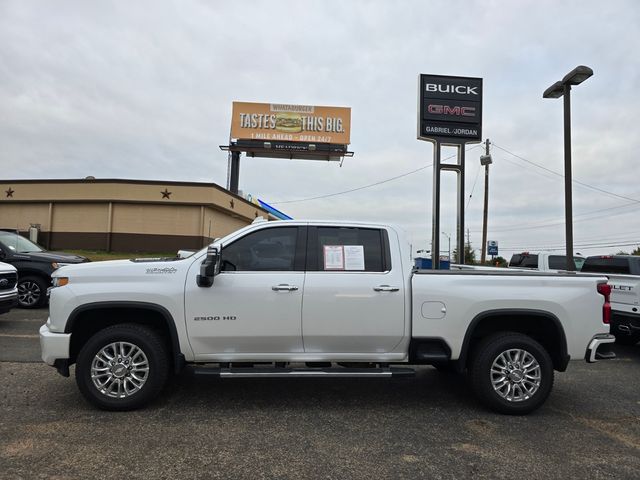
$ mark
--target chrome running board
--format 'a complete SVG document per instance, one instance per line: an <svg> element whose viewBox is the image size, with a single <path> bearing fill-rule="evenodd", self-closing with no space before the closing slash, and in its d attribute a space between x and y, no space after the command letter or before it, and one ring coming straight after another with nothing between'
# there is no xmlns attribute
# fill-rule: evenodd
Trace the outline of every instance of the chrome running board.
<svg viewBox="0 0 640 480"><path fill-rule="evenodd" d="M345 377L354 378L366 378L373 377L380 378L382 377L415 376L415 370L410 368L262 368L258 367L242 368L215 368L199 367L193 369L195 375L211 375L223 378L303 378L310 377L333 378Z"/></svg>

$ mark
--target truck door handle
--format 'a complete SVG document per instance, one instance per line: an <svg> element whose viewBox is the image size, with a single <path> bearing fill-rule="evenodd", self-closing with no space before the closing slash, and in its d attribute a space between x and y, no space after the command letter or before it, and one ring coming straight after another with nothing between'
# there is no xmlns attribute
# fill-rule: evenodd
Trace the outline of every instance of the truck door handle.
<svg viewBox="0 0 640 480"><path fill-rule="evenodd" d="M272 286L272 290L275 291L297 291L299 287L290 285L284 284L278 284L280 285Z"/></svg>
<svg viewBox="0 0 640 480"><path fill-rule="evenodd" d="M379 285L381 286L374 287L374 291L381 292L383 291L388 292L397 292L401 288L387 285Z"/></svg>

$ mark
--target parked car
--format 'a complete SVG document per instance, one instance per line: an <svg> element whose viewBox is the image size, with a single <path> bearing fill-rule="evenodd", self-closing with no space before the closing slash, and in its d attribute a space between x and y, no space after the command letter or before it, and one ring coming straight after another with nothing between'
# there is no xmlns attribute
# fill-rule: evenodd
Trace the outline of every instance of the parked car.
<svg viewBox="0 0 640 480"><path fill-rule="evenodd" d="M0 262L0 314L7 313L12 307L16 306L18 297L17 290L17 271L15 267L6 263Z"/></svg>
<svg viewBox="0 0 640 480"><path fill-rule="evenodd" d="M18 293L18 306L24 308L35 308L43 306L47 300L47 290L51 285L51 275L54 270L63 265L82 263L90 261L85 257L68 253L47 251L40 246L14 232L0 231L0 261L13 265L17 269L18 279L17 289Z"/></svg>
<svg viewBox="0 0 640 480"><path fill-rule="evenodd" d="M612 288L611 297L612 314L611 325L611 332L615 335L617 343L631 345L640 342L640 256L624 255L612 255L610 256L591 256L586 259L582 271L607 275Z"/></svg>
<svg viewBox="0 0 640 480"><path fill-rule="evenodd" d="M511 259L509 263L509 268L528 269L534 269L540 271L559 271L566 270L566 255L560 255L543 252L537 253L524 252L512 255ZM577 271L581 271L582 266L585 261L584 257L578 254L574 256L574 261Z"/></svg>

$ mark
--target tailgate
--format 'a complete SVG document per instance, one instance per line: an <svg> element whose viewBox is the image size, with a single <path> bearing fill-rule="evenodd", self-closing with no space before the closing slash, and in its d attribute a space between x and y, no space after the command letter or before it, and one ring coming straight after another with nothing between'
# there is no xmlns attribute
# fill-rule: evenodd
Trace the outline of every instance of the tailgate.
<svg viewBox="0 0 640 480"><path fill-rule="evenodd" d="M610 284L612 288L611 299L612 303L636 306L640 305L639 292L640 277L628 275L608 275Z"/></svg>

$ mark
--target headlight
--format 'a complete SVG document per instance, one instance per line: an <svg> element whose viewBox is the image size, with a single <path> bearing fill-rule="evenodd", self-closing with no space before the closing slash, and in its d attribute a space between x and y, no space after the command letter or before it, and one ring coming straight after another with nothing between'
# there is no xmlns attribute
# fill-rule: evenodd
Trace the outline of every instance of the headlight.
<svg viewBox="0 0 640 480"><path fill-rule="evenodd" d="M52 262L51 264L54 270L64 266L70 265L69 263L57 262Z"/></svg>
<svg viewBox="0 0 640 480"><path fill-rule="evenodd" d="M53 277L52 280L52 286L53 288L67 285L69 282L69 278L67 277Z"/></svg>

